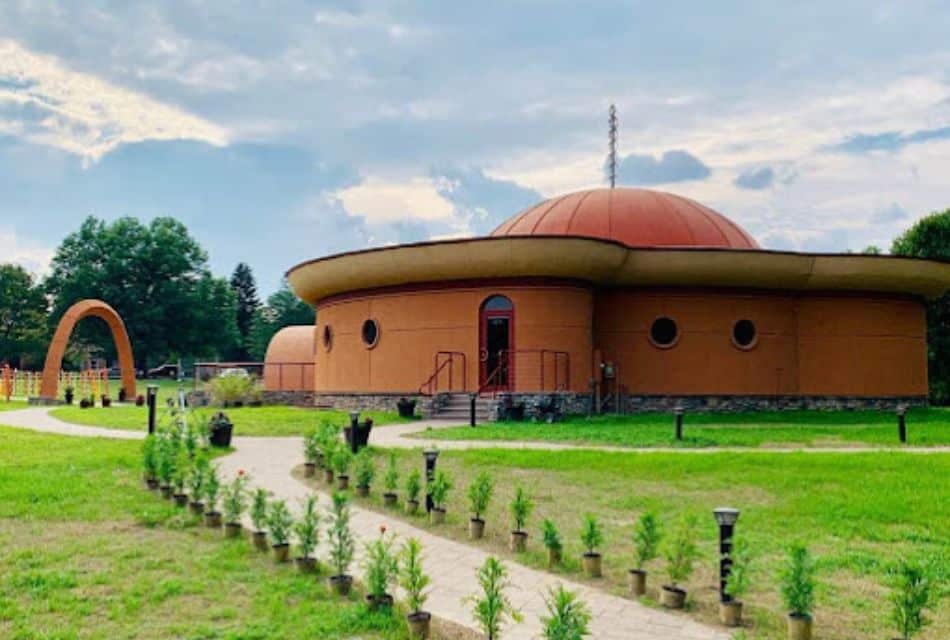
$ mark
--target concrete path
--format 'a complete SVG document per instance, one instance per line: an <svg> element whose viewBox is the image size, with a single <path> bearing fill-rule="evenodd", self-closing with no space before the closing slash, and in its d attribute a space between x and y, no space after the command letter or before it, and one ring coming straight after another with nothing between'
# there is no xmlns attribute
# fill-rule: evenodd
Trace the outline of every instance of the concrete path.
<svg viewBox="0 0 950 640"><path fill-rule="evenodd" d="M593 614L591 629L593 638L604 640L728 640L730 633L693 621L687 616L656 609L507 561L511 586L510 599L524 617L524 622L508 626L504 637L511 640L532 640L540 637L540 617L545 614L543 598L548 590L560 584L578 592ZM376 539L382 524L401 541L408 537L418 538L424 547L426 572L431 576L430 598L426 607L436 616L467 627L473 628L470 606L462 600L477 592L476 571L489 555L481 550L436 536L397 519L354 506L352 523L359 550L353 573L359 576L364 543ZM220 459L218 463L226 482L241 468L250 474L253 483L288 501L292 509L299 510L299 502L312 491L290 475L291 468L302 463L302 438L243 437L234 439L235 452ZM33 408L0 413L0 424L68 435L141 439L144 433L67 424L48 415L46 408ZM375 439L394 427L373 430L374 444L384 445L385 438ZM328 495L319 494L324 505L329 505ZM317 555L326 556L326 549L321 545ZM415 441L413 447L425 442Z"/></svg>

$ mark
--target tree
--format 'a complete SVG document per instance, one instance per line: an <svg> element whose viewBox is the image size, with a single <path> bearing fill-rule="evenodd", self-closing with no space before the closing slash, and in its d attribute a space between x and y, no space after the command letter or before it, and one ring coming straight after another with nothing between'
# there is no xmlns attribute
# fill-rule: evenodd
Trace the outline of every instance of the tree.
<svg viewBox="0 0 950 640"><path fill-rule="evenodd" d="M236 320L237 330L240 336L240 343L235 352L235 359L243 361L249 359L249 341L254 314L260 305L260 301L258 297L256 283L250 266L241 261L236 267L230 279L230 285L236 297Z"/></svg>
<svg viewBox="0 0 950 640"><path fill-rule="evenodd" d="M52 261L52 270L45 287L52 299L51 323L56 323L68 307L81 299L98 298L113 306L123 319L131 339L138 367L142 368L179 356L214 357L231 350L237 334L235 297L227 282L213 277L208 270L206 253L190 235L183 224L172 218L156 218L146 225L134 218L124 217L110 223L90 217L61 243ZM86 322L77 327L77 339L96 345L108 355L115 355L111 337L104 323Z"/></svg>
<svg viewBox="0 0 950 640"><path fill-rule="evenodd" d="M255 360L263 360L269 343L275 333L286 326L301 325L313 325L315 318L313 308L298 298L284 282L279 290L269 297L266 305L257 309L252 320L249 343L249 355Z"/></svg>
<svg viewBox="0 0 950 640"><path fill-rule="evenodd" d="M928 319L928 358L929 364L930 398L934 404L950 404L950 294L946 294L928 303L927 313ZM890 253L901 256L950 261L950 209L940 213L934 213L921 219L902 235L895 239Z"/></svg>
<svg viewBox="0 0 950 640"><path fill-rule="evenodd" d="M0 269L0 363L5 362L15 367L42 364L48 333L46 321L47 302L42 289L28 272L20 266L11 264L1 264Z"/></svg>

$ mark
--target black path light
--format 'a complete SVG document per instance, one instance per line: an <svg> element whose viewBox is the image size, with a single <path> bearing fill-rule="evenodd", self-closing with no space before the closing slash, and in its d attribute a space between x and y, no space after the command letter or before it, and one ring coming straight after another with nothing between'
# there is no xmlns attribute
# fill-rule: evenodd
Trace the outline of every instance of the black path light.
<svg viewBox="0 0 950 640"><path fill-rule="evenodd" d="M740 510L730 507L721 507L714 509L713 513L719 528L720 566L720 602L729 602L733 599L725 592L727 581L731 573L732 560L731 555L733 544L734 528L740 514Z"/></svg>
<svg viewBox="0 0 950 640"><path fill-rule="evenodd" d="M896 409L898 423L899 439L901 443L907 443L906 424L906 415L907 407L903 404L899 404Z"/></svg>
<svg viewBox="0 0 950 640"><path fill-rule="evenodd" d="M158 387L157 385L148 385L146 391L146 395L148 411L148 433L152 435L155 431L156 406Z"/></svg>
<svg viewBox="0 0 950 640"><path fill-rule="evenodd" d="M476 424L476 407L477 393L470 393L470 426L475 428Z"/></svg>
<svg viewBox="0 0 950 640"><path fill-rule="evenodd" d="M684 409L682 405L678 404L673 409L675 424L675 437L677 441L682 441L683 437L683 421Z"/></svg>
<svg viewBox="0 0 950 640"><path fill-rule="evenodd" d="M434 481L437 461L440 451L433 447L423 450L423 454L425 462L426 492L426 509L427 513L431 512L434 506L431 494L431 486Z"/></svg>

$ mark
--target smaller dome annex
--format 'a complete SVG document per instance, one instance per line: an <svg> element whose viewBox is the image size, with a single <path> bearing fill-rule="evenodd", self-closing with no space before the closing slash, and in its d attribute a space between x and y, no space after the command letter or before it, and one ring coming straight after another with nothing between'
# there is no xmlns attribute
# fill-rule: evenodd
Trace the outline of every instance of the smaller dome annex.
<svg viewBox="0 0 950 640"><path fill-rule="evenodd" d="M289 390L308 390L313 388L313 374L315 347L315 327L306 325L285 327L277 332L270 341L265 356L263 381L265 389L270 391Z"/></svg>

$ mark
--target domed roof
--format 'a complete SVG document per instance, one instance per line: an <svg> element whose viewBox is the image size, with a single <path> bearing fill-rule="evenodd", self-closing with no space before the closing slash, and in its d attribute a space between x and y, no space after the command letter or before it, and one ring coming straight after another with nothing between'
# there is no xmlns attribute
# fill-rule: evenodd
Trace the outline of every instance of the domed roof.
<svg viewBox="0 0 950 640"><path fill-rule="evenodd" d="M276 332L269 342L265 357L265 363L269 364L288 363L299 363L313 361L315 352L315 329L313 325L295 325L285 327Z"/></svg>
<svg viewBox="0 0 950 640"><path fill-rule="evenodd" d="M745 230L724 216L690 199L668 193L634 188L599 188L569 194L544 201L519 213L495 229L490 236L553 235L592 237L617 241L630 247L706 247L738 249L756 249L760 246Z"/></svg>

